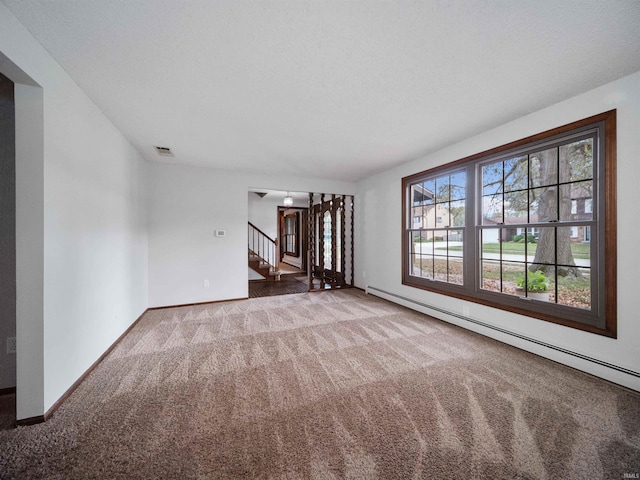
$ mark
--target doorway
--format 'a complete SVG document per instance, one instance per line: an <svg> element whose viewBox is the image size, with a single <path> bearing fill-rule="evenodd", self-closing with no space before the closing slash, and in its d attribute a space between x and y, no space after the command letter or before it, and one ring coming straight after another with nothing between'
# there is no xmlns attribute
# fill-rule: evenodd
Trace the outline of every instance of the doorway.
<svg viewBox="0 0 640 480"><path fill-rule="evenodd" d="M307 262L306 255L308 238L307 233L307 223L308 208L298 207L278 207L278 239L279 260L278 267L283 274L296 274L300 276L306 276Z"/></svg>
<svg viewBox="0 0 640 480"><path fill-rule="evenodd" d="M249 258L256 266L260 258L264 259L265 270L261 277L256 277L252 270L249 274L249 297L269 296L353 287L353 241L354 209L353 196L336 194L291 192L262 189L249 189ZM261 248L264 244L272 250L262 255L256 254L256 248ZM286 196L292 204L284 205Z"/></svg>
<svg viewBox="0 0 640 480"><path fill-rule="evenodd" d="M16 421L16 194L15 171L15 87L12 81L0 73L0 286L1 290L0 297L0 359L0 429L12 428Z"/></svg>

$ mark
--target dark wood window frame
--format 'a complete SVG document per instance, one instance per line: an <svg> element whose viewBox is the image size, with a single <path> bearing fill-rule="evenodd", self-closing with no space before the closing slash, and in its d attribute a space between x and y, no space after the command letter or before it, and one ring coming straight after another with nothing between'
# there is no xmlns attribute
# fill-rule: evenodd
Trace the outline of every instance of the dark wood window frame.
<svg viewBox="0 0 640 480"><path fill-rule="evenodd" d="M617 336L617 275L616 164L616 109L574 122L406 177L402 179L402 284L566 326L614 338ZM480 286L480 271L481 259L479 238L481 223L478 191L483 187L479 183L479 166L500 157L539 146L548 145L572 135L596 129L598 137L598 156L594 158L594 199L593 203L594 221L599 230L592 251L591 261L597 273L597 288L592 288L592 295L597 295L591 312L563 305L536 301L527 302L512 295L484 290ZM466 168L468 193L464 250L464 285L456 285L416 277L411 274L411 246L414 220L412 211L411 186L416 184L419 180L461 170ZM550 226L562 226L556 223Z"/></svg>

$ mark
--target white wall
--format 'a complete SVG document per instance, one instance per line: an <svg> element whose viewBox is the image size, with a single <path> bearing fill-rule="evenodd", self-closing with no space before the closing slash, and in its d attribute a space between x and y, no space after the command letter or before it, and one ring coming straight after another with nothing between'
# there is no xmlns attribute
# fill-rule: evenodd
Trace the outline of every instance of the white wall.
<svg viewBox="0 0 640 480"><path fill-rule="evenodd" d="M264 232L268 236L272 239L276 238L278 234L277 221L277 212L278 206L282 206L282 197L275 194L268 194L262 198L254 192L247 192L248 204L248 221Z"/></svg>
<svg viewBox="0 0 640 480"><path fill-rule="evenodd" d="M17 275L17 330L18 352L17 381L18 419L43 415L79 377L147 307L147 253L145 164L135 150L95 105L0 2L0 70L15 82L25 84L16 86Z"/></svg>
<svg viewBox="0 0 640 480"><path fill-rule="evenodd" d="M248 297L247 248L247 222L249 218L248 192L250 187L297 191L320 191L330 193L353 193L354 187L351 183L277 176L272 177L237 173L204 168L165 164L149 164L149 307L195 303ZM276 219L276 205L265 207L265 215L272 215ZM226 230L226 237L214 237L214 230ZM205 287L205 280L209 280L209 287Z"/></svg>
<svg viewBox="0 0 640 480"><path fill-rule="evenodd" d="M371 177L356 184L356 284L360 287L370 286L461 314L463 306L469 307L472 318L578 353L586 355L640 373L640 322L637 315L640 310L640 297L637 292L637 269L628 266L640 266L640 250L637 246L638 232L636 192L640 171L638 156L640 149L640 72L542 110L417 160ZM475 304L401 285L401 177L443 164L612 109L617 109L618 215L618 339L613 339ZM640 379L626 374L506 335L433 311L424 311L485 334L636 389L640 391Z"/></svg>

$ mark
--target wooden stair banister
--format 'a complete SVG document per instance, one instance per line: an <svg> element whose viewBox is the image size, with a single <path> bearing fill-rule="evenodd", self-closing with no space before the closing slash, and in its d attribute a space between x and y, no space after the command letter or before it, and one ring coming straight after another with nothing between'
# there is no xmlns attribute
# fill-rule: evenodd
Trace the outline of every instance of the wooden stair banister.
<svg viewBox="0 0 640 480"><path fill-rule="evenodd" d="M277 266L277 242L257 227L248 221L248 242L249 264L250 267L268 279L272 277L279 280L279 272Z"/></svg>

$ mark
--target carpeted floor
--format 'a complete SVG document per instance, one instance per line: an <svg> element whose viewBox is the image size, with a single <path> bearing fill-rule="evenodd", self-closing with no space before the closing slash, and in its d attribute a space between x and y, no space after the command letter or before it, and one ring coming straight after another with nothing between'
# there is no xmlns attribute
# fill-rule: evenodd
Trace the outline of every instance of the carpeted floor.
<svg viewBox="0 0 640 480"><path fill-rule="evenodd" d="M0 432L0 477L26 479L157 479L235 478L476 479L619 479L640 471L640 395L612 384L351 289L150 311L47 423Z"/></svg>
<svg viewBox="0 0 640 480"><path fill-rule="evenodd" d="M0 395L0 430L10 429L14 427L16 419L16 414L15 393Z"/></svg>

